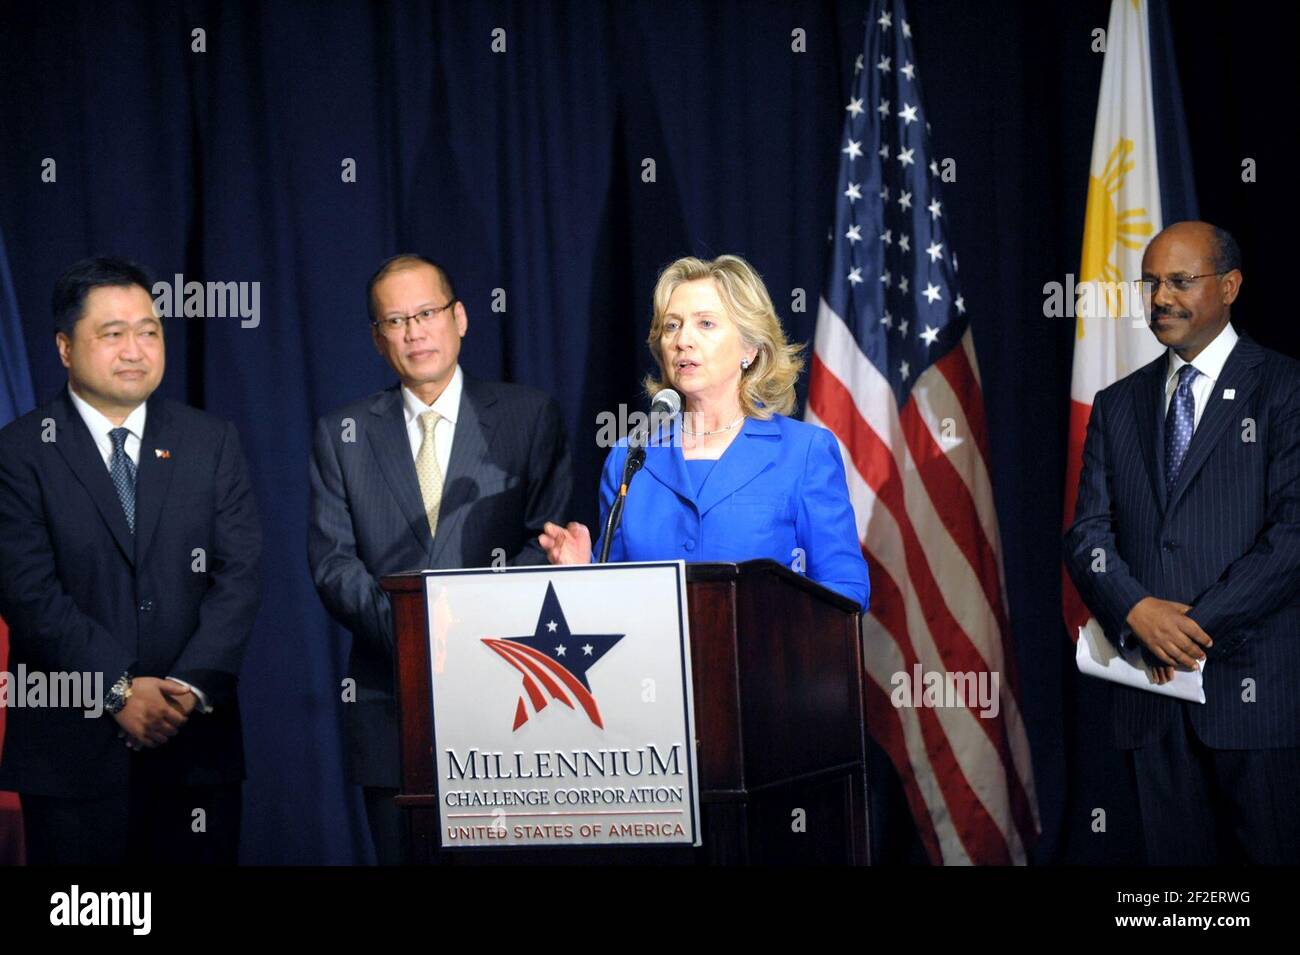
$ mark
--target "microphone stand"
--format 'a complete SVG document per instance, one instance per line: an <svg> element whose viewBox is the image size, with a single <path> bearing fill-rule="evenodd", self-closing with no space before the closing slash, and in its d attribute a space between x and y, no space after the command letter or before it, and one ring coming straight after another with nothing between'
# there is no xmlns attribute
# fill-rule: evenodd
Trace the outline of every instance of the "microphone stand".
<svg viewBox="0 0 1300 955"><path fill-rule="evenodd" d="M646 456L646 445L650 442L652 429L657 432L654 423L657 415L675 416L681 408L681 397L671 389L662 389L655 395L651 406L650 419L644 430L634 431L629 437L629 452L626 459L619 491L606 519L598 563L607 563L613 537L621 522L625 501L632 478L643 466Z"/></svg>
<svg viewBox="0 0 1300 955"><path fill-rule="evenodd" d="M630 447L619 492L612 506L605 525L601 550L597 563L607 563L613 536L620 524L628 488L635 473L641 469L647 452L643 446Z"/></svg>

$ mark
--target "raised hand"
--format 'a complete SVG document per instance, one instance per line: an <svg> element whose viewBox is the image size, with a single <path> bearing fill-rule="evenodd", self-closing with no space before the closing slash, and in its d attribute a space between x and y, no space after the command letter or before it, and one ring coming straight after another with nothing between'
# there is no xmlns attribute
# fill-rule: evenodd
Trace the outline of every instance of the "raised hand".
<svg viewBox="0 0 1300 955"><path fill-rule="evenodd" d="M570 522L565 528L548 521L544 526L544 532L538 536L539 543L547 555L549 562L553 564L590 564L592 552L592 543L590 533L586 526L577 522Z"/></svg>

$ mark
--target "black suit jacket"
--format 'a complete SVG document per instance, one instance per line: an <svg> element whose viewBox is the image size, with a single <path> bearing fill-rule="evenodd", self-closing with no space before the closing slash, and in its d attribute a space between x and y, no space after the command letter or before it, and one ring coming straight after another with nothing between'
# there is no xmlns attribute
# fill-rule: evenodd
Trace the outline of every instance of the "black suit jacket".
<svg viewBox="0 0 1300 955"><path fill-rule="evenodd" d="M11 628L10 672L22 662L31 671L74 671L101 674L105 692L125 670L138 676L177 677L202 689L215 711L195 714L175 738L140 756L162 777L193 786L233 782L243 779L243 756L236 688L241 659L258 607L261 531L245 461L234 426L211 415L157 396L149 398L137 476L136 533L132 535L102 457L65 388L57 398L0 430L0 612ZM10 709L0 788L50 796L90 797L127 784L129 754L110 715L88 720L79 709Z"/></svg>
<svg viewBox="0 0 1300 955"><path fill-rule="evenodd" d="M310 468L311 495L308 558L316 588L329 613L353 634L348 676L356 680L356 701L344 704L350 779L364 785L397 787L400 781L399 738L394 691L393 627L389 600L377 581L384 575L426 569L491 566L502 558L510 565L545 564L547 558L535 540L546 521L564 521L569 507L572 479L567 443L557 404L549 396L525 386L479 381L465 376L435 538L426 519L406 427L399 385L331 412L317 422Z"/></svg>
<svg viewBox="0 0 1300 955"><path fill-rule="evenodd" d="M1128 749L1157 740L1186 705L1197 736L1209 747L1233 749L1300 746L1300 363L1264 348L1243 335L1232 349L1195 430L1175 486L1167 493L1163 474L1166 355L1097 394L1089 421L1074 522L1065 536L1065 561L1072 580L1111 640L1120 638L1129 609L1146 595L1193 605L1189 613L1213 640L1205 673L1206 704L1186 704L1148 692L1114 686L1113 719L1117 744ZM1104 571L1094 572L1095 553L1105 554Z"/></svg>

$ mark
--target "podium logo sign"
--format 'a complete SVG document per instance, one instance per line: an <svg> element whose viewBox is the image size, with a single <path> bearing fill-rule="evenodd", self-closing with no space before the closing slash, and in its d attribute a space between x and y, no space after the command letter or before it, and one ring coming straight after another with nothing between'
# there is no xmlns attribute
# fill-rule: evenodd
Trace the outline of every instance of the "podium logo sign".
<svg viewBox="0 0 1300 955"><path fill-rule="evenodd" d="M433 733L439 785L440 844L445 848L631 844L698 845L698 789L683 562L585 567L544 567L426 573L430 648Z"/></svg>
<svg viewBox="0 0 1300 955"><path fill-rule="evenodd" d="M586 676L587 670L622 638L625 634L588 634L575 636L570 631L552 584L548 584L542 608L533 635L500 639L484 638L482 642L522 674L524 688L535 711L541 711L551 698L573 709L572 695L596 727L603 728L599 710ZM516 708L513 729L517 730L529 719L522 695Z"/></svg>

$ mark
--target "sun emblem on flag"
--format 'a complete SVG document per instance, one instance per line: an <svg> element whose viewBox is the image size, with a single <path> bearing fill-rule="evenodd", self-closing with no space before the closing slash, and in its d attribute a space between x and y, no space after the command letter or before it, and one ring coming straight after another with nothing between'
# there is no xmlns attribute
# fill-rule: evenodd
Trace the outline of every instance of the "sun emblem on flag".
<svg viewBox="0 0 1300 955"><path fill-rule="evenodd" d="M588 669L603 657L626 634L573 634L564 615L553 585L549 583L533 635L503 638L484 637L482 642L522 674L524 692L518 699L513 726L516 731L530 718L523 697L528 697L534 712L541 712L553 698L571 709L579 705L594 725L603 729L603 722L587 677Z"/></svg>
<svg viewBox="0 0 1300 955"><path fill-rule="evenodd" d="M1080 278L1080 284L1095 282L1102 283L1108 314L1115 318L1123 313L1122 283L1133 276L1124 277L1112 259L1117 246L1140 252L1155 230L1148 211L1145 207L1119 208L1127 174L1136 166L1130 157L1136 146L1132 140L1121 137L1111 152L1101 173L1089 176ZM1077 337L1082 339L1084 331L1083 315L1079 315L1076 324Z"/></svg>

